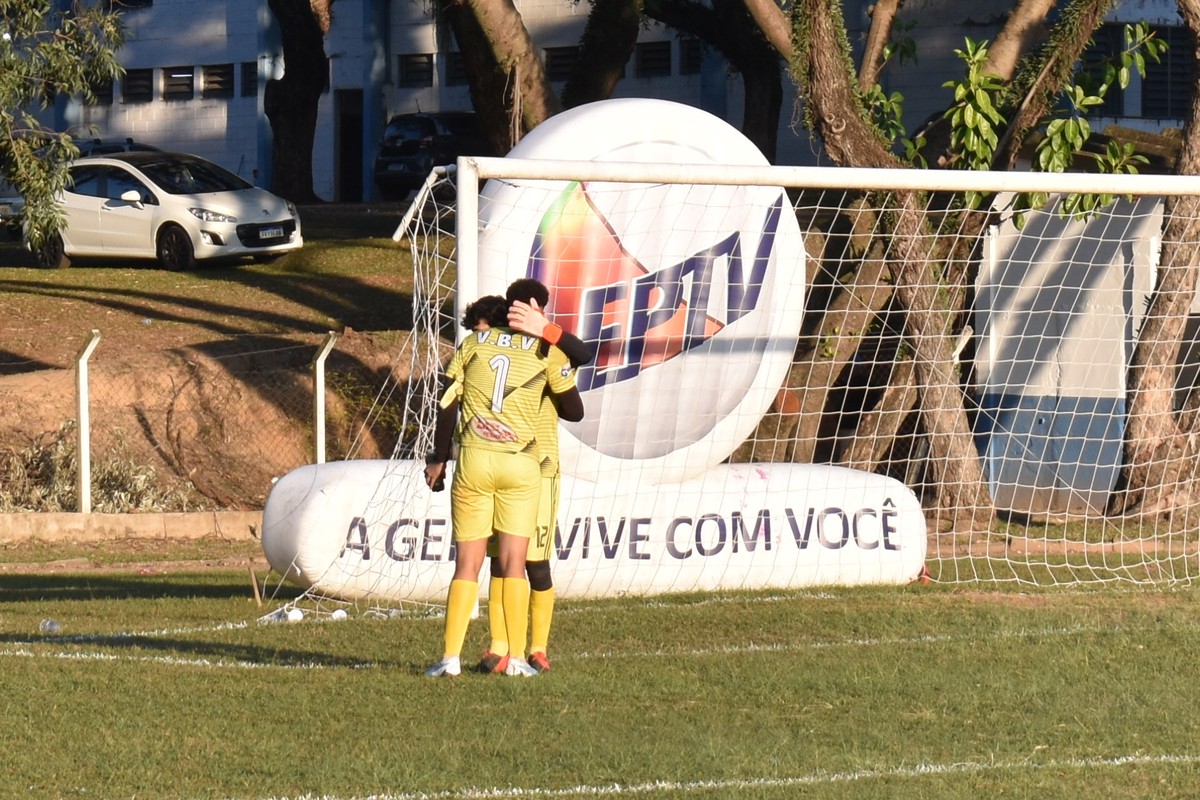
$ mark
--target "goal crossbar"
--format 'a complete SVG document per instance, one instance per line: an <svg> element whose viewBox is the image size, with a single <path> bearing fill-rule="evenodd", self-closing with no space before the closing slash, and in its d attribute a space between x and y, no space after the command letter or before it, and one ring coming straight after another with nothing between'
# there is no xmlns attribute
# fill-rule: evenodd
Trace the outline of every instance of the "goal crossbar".
<svg viewBox="0 0 1200 800"><path fill-rule="evenodd" d="M1177 175L1066 173L820 167L645 163L475 157L459 157L457 167L461 187L476 184L490 178L542 180L565 179L588 181L722 185L774 186L815 189L970 192L1049 192L1082 194L1161 195L1200 195L1200 183L1195 176Z"/></svg>

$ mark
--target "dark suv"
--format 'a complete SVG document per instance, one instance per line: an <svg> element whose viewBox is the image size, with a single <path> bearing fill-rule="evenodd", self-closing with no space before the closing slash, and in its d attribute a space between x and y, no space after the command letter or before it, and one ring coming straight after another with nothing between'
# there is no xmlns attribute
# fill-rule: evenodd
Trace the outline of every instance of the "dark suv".
<svg viewBox="0 0 1200 800"><path fill-rule="evenodd" d="M474 112L431 112L395 115L388 121L374 166L375 183L384 199L397 199L422 183L434 166L453 164L459 155L492 155L492 149L483 135Z"/></svg>

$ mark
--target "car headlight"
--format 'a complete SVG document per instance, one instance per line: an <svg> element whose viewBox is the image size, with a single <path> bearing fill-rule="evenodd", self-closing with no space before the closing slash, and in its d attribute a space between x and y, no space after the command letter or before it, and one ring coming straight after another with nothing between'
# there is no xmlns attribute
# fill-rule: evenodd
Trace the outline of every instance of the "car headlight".
<svg viewBox="0 0 1200 800"><path fill-rule="evenodd" d="M193 215L202 221L216 223L237 223L237 217L198 207L192 207L187 210Z"/></svg>

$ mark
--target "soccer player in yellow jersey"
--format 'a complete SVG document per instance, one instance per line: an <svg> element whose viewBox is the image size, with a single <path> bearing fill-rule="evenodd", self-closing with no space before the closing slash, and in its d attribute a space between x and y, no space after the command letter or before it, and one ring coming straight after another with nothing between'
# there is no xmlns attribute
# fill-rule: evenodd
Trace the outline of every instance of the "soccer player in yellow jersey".
<svg viewBox="0 0 1200 800"><path fill-rule="evenodd" d="M538 338L503 327L494 327L469 334L457 349L447 369L435 437L435 450L427 460L426 480L431 489L443 478L453 436L459 443L458 463L451 489L451 513L455 544L455 573L448 592L443 659L426 671L429 676L461 674L461 650L478 592L478 578L490 535L496 534L506 637L511 651L507 674L536 675L524 658L528 626L529 584L524 572L530 537L536 528L541 481L537 432L543 394L547 389L559 399L562 418L575 421L583 418L583 403L574 385L574 371L563 351L553 346L543 354Z"/></svg>
<svg viewBox="0 0 1200 800"><path fill-rule="evenodd" d="M537 425L542 482L537 529L531 540L526 562L526 571L530 584L530 642L528 662L540 672L551 669L547 651L555 598L550 562L554 549L559 492L558 427L560 415L554 397L548 392L544 395ZM510 284L505 298L510 304L506 321L509 326L542 339L544 352L552 345L562 350L576 369L594 357L586 343L549 321L542 311L549 302L549 293L544 285L534 279L521 279ZM478 667L481 672L503 672L507 666L509 644L504 638L504 599L499 589L493 542L489 547L489 555L493 557L488 609L491 643Z"/></svg>

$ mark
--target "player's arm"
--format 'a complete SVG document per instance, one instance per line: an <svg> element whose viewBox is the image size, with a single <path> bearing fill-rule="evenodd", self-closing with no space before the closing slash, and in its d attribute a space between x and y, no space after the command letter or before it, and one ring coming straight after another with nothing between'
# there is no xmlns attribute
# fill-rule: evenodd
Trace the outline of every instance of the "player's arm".
<svg viewBox="0 0 1200 800"><path fill-rule="evenodd" d="M577 368L590 362L594 356L590 347L582 340L573 334L563 330L555 324L550 323L557 332L557 339L545 338L548 343L559 347L567 357L573 367Z"/></svg>
<svg viewBox="0 0 1200 800"><path fill-rule="evenodd" d="M537 306L521 301L516 301L510 306L508 315L509 325L514 329L540 338L550 345L559 347L567 357L573 367L577 368L590 362L594 356L590 347L575 335L565 331L558 325L549 321Z"/></svg>
<svg viewBox="0 0 1200 800"><path fill-rule="evenodd" d="M560 419L569 422L577 422L583 419L585 414L584 404L575 383L575 370L567 361L566 355L559 348L552 348L550 356L546 361L545 373L547 380L547 387L555 404Z"/></svg>
<svg viewBox="0 0 1200 800"><path fill-rule="evenodd" d="M425 477L427 485L434 491L439 491L444 484L445 464L450 458L453 438L459 407L459 395L456 389L457 384L445 377L445 389L438 409L435 430L433 450L426 457Z"/></svg>
<svg viewBox="0 0 1200 800"><path fill-rule="evenodd" d="M568 391L553 393L553 397L559 417L563 420L569 422L577 422L583 419L585 414L583 402L577 388L572 386Z"/></svg>

